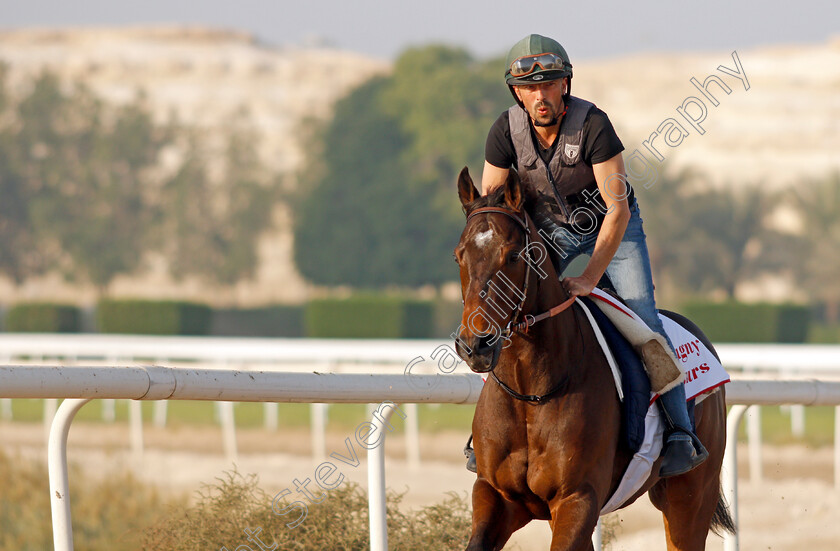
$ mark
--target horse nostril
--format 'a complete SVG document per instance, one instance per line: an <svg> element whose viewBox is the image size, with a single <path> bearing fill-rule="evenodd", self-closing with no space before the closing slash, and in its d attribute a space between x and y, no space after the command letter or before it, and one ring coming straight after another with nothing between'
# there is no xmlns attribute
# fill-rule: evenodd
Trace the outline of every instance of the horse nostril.
<svg viewBox="0 0 840 551"><path fill-rule="evenodd" d="M495 343L494 339L494 335L488 335L479 337L477 342L476 351L479 354L485 354L491 351Z"/></svg>
<svg viewBox="0 0 840 551"><path fill-rule="evenodd" d="M466 360L472 356L472 350L462 338L458 337L455 342L457 355L458 354L462 359Z"/></svg>

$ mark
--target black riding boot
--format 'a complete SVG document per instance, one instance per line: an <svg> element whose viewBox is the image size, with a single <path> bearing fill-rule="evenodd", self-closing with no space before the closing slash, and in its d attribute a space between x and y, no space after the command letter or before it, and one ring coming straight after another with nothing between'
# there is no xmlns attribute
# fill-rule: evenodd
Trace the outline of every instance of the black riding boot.
<svg viewBox="0 0 840 551"><path fill-rule="evenodd" d="M666 441L661 455L663 459L660 467L659 476L663 478L680 475L690 471L705 461L708 457L708 452L698 438L691 429L691 423L687 414L684 386L680 385L660 396L658 401L668 426Z"/></svg>
<svg viewBox="0 0 840 551"><path fill-rule="evenodd" d="M467 460L466 469L474 473L477 473L477 467L474 450L471 444L473 438L471 434L466 445L463 450Z"/></svg>

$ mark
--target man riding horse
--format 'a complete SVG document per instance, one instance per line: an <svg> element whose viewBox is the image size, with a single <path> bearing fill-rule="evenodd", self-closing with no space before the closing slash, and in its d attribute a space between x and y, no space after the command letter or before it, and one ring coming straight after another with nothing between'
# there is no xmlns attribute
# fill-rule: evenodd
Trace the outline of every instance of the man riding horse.
<svg viewBox="0 0 840 551"><path fill-rule="evenodd" d="M613 288L652 330L663 336L673 352L673 347L657 314L648 252L637 199L626 181L622 152L624 148L606 114L592 103L571 95L572 65L564 48L553 39L533 34L515 44L507 57L505 79L517 104L500 115L491 128L486 142L482 189L483 196L505 183L512 167L516 169L526 190L536 199L531 214L537 227L550 237L559 253L551 256L557 272L561 274L573 259L582 254L591 256L581 276L563 278L562 285L572 296L587 296L606 273ZM708 457L708 453L693 431L686 407L686 395L682 384L678 384L658 399L668 427L659 476L663 478L683 474L697 467ZM468 469L475 472L476 463L473 451L467 447Z"/></svg>

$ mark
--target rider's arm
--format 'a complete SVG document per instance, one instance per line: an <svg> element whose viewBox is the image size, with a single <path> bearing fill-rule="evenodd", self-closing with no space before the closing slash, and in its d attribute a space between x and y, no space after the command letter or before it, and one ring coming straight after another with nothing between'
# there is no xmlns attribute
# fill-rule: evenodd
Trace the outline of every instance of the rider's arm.
<svg viewBox="0 0 840 551"><path fill-rule="evenodd" d="M510 169L508 168L500 168L486 161L485 161L482 179L481 181L482 191L481 190L482 195L486 195L494 189L504 184L508 176Z"/></svg>
<svg viewBox="0 0 840 551"><path fill-rule="evenodd" d="M485 160L481 185L481 194L486 195L493 190L504 184L508 176L511 167L515 162L516 157L513 144L510 137L509 122L509 114L505 112L499 116L490 129L485 144Z"/></svg>
<svg viewBox="0 0 840 551"><path fill-rule="evenodd" d="M606 161L592 165L594 174L601 196L606 204L607 210L594 247L593 253L582 275L578 278L566 278L564 284L568 290L574 294L587 295L598 282L606 270L623 238L630 216L625 179L614 175L626 175L625 169L621 152Z"/></svg>

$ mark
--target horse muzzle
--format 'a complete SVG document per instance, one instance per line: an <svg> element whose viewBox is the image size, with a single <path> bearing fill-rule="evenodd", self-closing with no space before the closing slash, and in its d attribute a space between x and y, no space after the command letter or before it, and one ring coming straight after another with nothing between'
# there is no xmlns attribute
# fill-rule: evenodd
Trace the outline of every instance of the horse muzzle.
<svg viewBox="0 0 840 551"><path fill-rule="evenodd" d="M474 335L467 337L458 336L455 343L457 353L469 366L472 371L478 373L486 373L492 371L497 365L502 348L503 340L497 336L491 335L480 337Z"/></svg>

